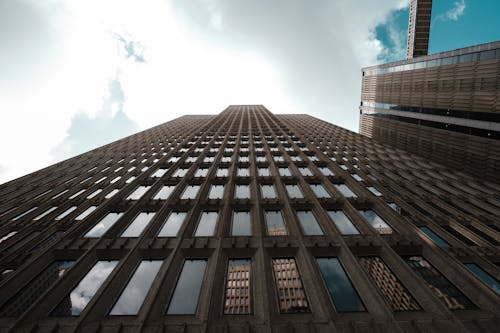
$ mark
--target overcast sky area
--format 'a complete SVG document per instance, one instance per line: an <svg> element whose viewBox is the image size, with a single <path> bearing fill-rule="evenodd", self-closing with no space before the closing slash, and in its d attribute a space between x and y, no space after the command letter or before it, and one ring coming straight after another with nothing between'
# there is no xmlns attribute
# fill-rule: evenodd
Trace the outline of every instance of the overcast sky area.
<svg viewBox="0 0 500 333"><path fill-rule="evenodd" d="M362 67L384 62L403 59L405 55L409 0L170 0L129 1L125 0L0 0L0 7L0 154L0 184L110 142L186 114L217 114L230 104L262 104L275 113L307 113L354 131L358 131L358 110ZM430 52L437 52L500 39L500 24L494 14L500 12L498 0L434 0Z"/></svg>

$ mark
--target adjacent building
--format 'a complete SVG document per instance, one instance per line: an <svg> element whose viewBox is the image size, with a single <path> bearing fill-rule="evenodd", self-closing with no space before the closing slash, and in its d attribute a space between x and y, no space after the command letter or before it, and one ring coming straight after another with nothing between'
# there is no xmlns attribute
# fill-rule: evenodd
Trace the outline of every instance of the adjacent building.
<svg viewBox="0 0 500 333"><path fill-rule="evenodd" d="M408 38L407 59L400 61L362 68L362 86L360 108L360 123L359 132L366 136L422 156L462 171L479 178L499 182L500 178L500 42L493 42L430 55L427 56L432 0L415 0L411 2Z"/></svg>
<svg viewBox="0 0 500 333"><path fill-rule="evenodd" d="M460 168L449 168L431 158L421 157L307 115L276 115L259 105L231 106L218 115L184 116L20 178L0 186L0 332L363 332L386 331L417 332L496 332L500 318L500 200L498 183L472 177Z"/></svg>

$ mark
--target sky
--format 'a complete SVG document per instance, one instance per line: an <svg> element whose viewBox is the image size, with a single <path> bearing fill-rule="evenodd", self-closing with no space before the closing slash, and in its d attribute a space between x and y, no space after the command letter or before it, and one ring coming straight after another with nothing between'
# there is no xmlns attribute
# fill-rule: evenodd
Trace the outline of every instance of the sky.
<svg viewBox="0 0 500 333"><path fill-rule="evenodd" d="M354 131L358 131L358 110L362 67L384 62L404 59L405 55L409 0L143 0L0 0L0 184L118 139L186 114L217 114L230 104L262 104L275 113L306 113ZM500 11L500 0L434 0L430 47L432 53L500 39L500 22L494 15Z"/></svg>

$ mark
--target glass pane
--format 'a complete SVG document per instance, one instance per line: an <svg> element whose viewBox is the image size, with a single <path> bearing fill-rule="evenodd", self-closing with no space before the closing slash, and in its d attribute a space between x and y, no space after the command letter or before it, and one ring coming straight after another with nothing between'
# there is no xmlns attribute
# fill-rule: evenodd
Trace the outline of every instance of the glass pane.
<svg viewBox="0 0 500 333"><path fill-rule="evenodd" d="M158 235L158 237L176 237L178 232L184 221L188 213L184 212L171 212L164 224Z"/></svg>
<svg viewBox="0 0 500 333"><path fill-rule="evenodd" d="M250 212L246 211L239 211L233 213L233 218L232 222L231 235L234 236L251 236L251 229Z"/></svg>
<svg viewBox="0 0 500 333"><path fill-rule="evenodd" d="M316 258L320 271L336 308L337 312L354 312L365 311L365 308L338 259L334 257L327 258Z"/></svg>
<svg viewBox="0 0 500 333"><path fill-rule="evenodd" d="M106 233L123 214L124 213L110 213L107 215L102 219L89 231L84 235L84 237L89 238L101 237L104 233Z"/></svg>
<svg viewBox="0 0 500 333"><path fill-rule="evenodd" d="M167 314L171 315L182 314L195 314L201 289L207 263L207 260L192 260L186 259L184 264L167 311Z"/></svg>
<svg viewBox="0 0 500 333"><path fill-rule="evenodd" d="M208 173L208 169L206 168L201 168L197 170L195 174L195 177L206 177Z"/></svg>
<svg viewBox="0 0 500 333"><path fill-rule="evenodd" d="M194 236L200 237L201 236L213 236L214 234L218 216L218 212L212 212L206 211L201 214L197 229Z"/></svg>
<svg viewBox="0 0 500 333"><path fill-rule="evenodd" d="M169 170L167 169L159 169L155 171L151 176L152 177L161 177Z"/></svg>
<svg viewBox="0 0 500 333"><path fill-rule="evenodd" d="M221 199L223 198L224 190L224 185L212 185L209 194L209 199Z"/></svg>
<svg viewBox="0 0 500 333"><path fill-rule="evenodd" d="M321 184L312 184L311 187L317 198L330 198L331 196Z"/></svg>
<svg viewBox="0 0 500 333"><path fill-rule="evenodd" d="M258 175L261 176L270 176L270 172L268 168L259 168L258 171Z"/></svg>
<svg viewBox="0 0 500 333"><path fill-rule="evenodd" d="M323 235L323 234L322 230L317 221L312 211L297 211L296 213L303 231L304 235L308 236L309 235Z"/></svg>
<svg viewBox="0 0 500 333"><path fill-rule="evenodd" d="M248 314L252 313L252 297L251 293L252 289L251 282L251 259L229 259L226 279L226 286L224 308L224 314Z"/></svg>
<svg viewBox="0 0 500 333"><path fill-rule="evenodd" d="M288 234L287 231L281 211L265 211L265 216L267 231L267 235L271 236L286 235Z"/></svg>
<svg viewBox="0 0 500 333"><path fill-rule="evenodd" d="M419 310L420 308L412 296L408 293L406 289L383 261L378 257L361 257L359 259L364 269L370 276L394 311L404 311Z"/></svg>
<svg viewBox="0 0 500 333"><path fill-rule="evenodd" d="M464 264L475 276L481 280L498 294L500 295L500 282L495 278L480 267L477 265L473 263L467 263L465 264Z"/></svg>
<svg viewBox="0 0 500 333"><path fill-rule="evenodd" d="M392 228L379 216L372 210L358 210L359 213L364 217L367 222L381 234L392 234L393 232Z"/></svg>
<svg viewBox="0 0 500 333"><path fill-rule="evenodd" d="M127 200L138 200L147 192L150 187L151 186L138 186L127 198Z"/></svg>
<svg viewBox="0 0 500 333"><path fill-rule="evenodd" d="M141 212L136 216L134 220L127 228L122 234L121 237L138 237L147 226L151 220L155 215L155 213L151 213Z"/></svg>
<svg viewBox="0 0 500 333"><path fill-rule="evenodd" d="M246 199L250 198L250 186L248 185L236 185L235 188L235 198L240 199Z"/></svg>
<svg viewBox="0 0 500 333"><path fill-rule="evenodd" d="M200 188L200 186L198 185L188 185L182 194L181 197L181 199L195 199Z"/></svg>
<svg viewBox="0 0 500 333"><path fill-rule="evenodd" d="M403 257L403 258L413 271L423 279L434 293L450 310L469 309L476 309L475 305L461 292L426 260L420 256L411 256L409 257Z"/></svg>
<svg viewBox="0 0 500 333"><path fill-rule="evenodd" d="M36 221L41 219L45 216L46 216L58 208L59 207L52 207L50 208L43 213L34 218L33 220Z"/></svg>
<svg viewBox="0 0 500 333"><path fill-rule="evenodd" d="M430 229L428 227L422 226L418 228L423 232L437 245L444 248L448 248L449 246L449 244L440 237Z"/></svg>
<svg viewBox="0 0 500 333"><path fill-rule="evenodd" d="M55 261L32 280L27 285L20 289L18 293L13 296L0 310L0 317L16 317L22 314L34 303L53 285L66 273L66 271L74 265L75 261Z"/></svg>
<svg viewBox="0 0 500 333"><path fill-rule="evenodd" d="M120 191L117 189L113 189L112 191L105 195L105 199L108 199L112 197L118 193Z"/></svg>
<svg viewBox="0 0 500 333"><path fill-rule="evenodd" d="M216 176L219 177L227 177L228 175L228 168L221 168L217 170L217 172Z"/></svg>
<svg viewBox="0 0 500 333"><path fill-rule="evenodd" d="M333 173L329 168L325 167L322 167L318 169L322 172L323 175L328 176L332 176L333 174Z"/></svg>
<svg viewBox="0 0 500 333"><path fill-rule="evenodd" d="M61 220L73 212L78 207L74 206L72 206L70 207L60 215L55 218L56 222L57 221Z"/></svg>
<svg viewBox="0 0 500 333"><path fill-rule="evenodd" d="M178 169L173 173L173 177L184 177L187 173L188 169L186 168L180 168L182 169Z"/></svg>
<svg viewBox="0 0 500 333"><path fill-rule="evenodd" d="M303 195L298 185L286 185L286 189L288 194L290 198L303 198Z"/></svg>
<svg viewBox="0 0 500 333"><path fill-rule="evenodd" d="M281 313L288 313L309 312L309 306L297 266L294 258L273 258L272 262L275 282L278 295L279 305Z"/></svg>
<svg viewBox="0 0 500 333"><path fill-rule="evenodd" d="M378 196L382 196L382 193L378 191L375 187L370 186L369 188L368 186L368 190L374 194L374 195Z"/></svg>
<svg viewBox="0 0 500 333"><path fill-rule="evenodd" d="M82 312L101 286L106 280L118 263L118 261L98 261L86 275L72 291L69 296L64 298L60 304L54 310L51 315L56 316L77 316Z"/></svg>
<svg viewBox="0 0 500 333"><path fill-rule="evenodd" d="M237 171L237 176L244 177L249 177L249 169L247 168L238 168Z"/></svg>
<svg viewBox="0 0 500 333"><path fill-rule="evenodd" d="M349 218L345 215L343 211L328 211L328 214L341 234L346 235L352 235L359 234L359 232L355 226L352 223Z"/></svg>
<svg viewBox="0 0 500 333"><path fill-rule="evenodd" d="M155 200L167 200L176 187L174 186L163 186L155 195L153 198Z"/></svg>
<svg viewBox="0 0 500 333"><path fill-rule="evenodd" d="M1 243L7 240L18 233L17 231L13 231L1 237L0 238L0 243Z"/></svg>
<svg viewBox="0 0 500 333"><path fill-rule="evenodd" d="M109 315L137 315L156 276L163 262L162 260L143 260L138 267L117 301L111 311Z"/></svg>
<svg viewBox="0 0 500 333"><path fill-rule="evenodd" d="M344 197L350 198L350 197L354 198L358 197L357 196L349 187L344 184L334 184L335 188L340 191Z"/></svg>
<svg viewBox="0 0 500 333"><path fill-rule="evenodd" d="M91 206L88 208L83 212L74 219L76 220L82 220L92 213L97 207L95 206Z"/></svg>
<svg viewBox="0 0 500 333"><path fill-rule="evenodd" d="M301 173L302 176L313 176L313 175L309 168L305 167L301 167L299 168L298 168L300 173Z"/></svg>
<svg viewBox="0 0 500 333"><path fill-rule="evenodd" d="M269 198L273 199L277 197L277 194L274 185L262 185L261 187L262 197L265 198Z"/></svg>
<svg viewBox="0 0 500 333"><path fill-rule="evenodd" d="M287 168L279 168L278 171L279 171L279 175L283 177L286 177L291 176L291 173L289 169Z"/></svg>

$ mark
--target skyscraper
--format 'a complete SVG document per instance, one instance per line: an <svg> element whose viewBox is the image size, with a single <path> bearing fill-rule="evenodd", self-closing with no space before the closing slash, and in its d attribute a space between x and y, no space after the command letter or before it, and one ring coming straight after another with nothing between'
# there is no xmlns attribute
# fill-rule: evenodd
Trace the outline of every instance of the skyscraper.
<svg viewBox="0 0 500 333"><path fill-rule="evenodd" d="M432 0L411 0L410 5L410 11L408 29L407 51L406 54L407 59L410 59L427 55L429 41L431 20L432 4Z"/></svg>
<svg viewBox="0 0 500 333"><path fill-rule="evenodd" d="M371 332L379 330L414 332L460 331L465 332L496 332L499 319L500 203L498 184L473 178L462 172L341 128L307 115L274 115L263 106L231 106L218 115L185 116L70 159L0 186L0 331L67 332Z"/></svg>

